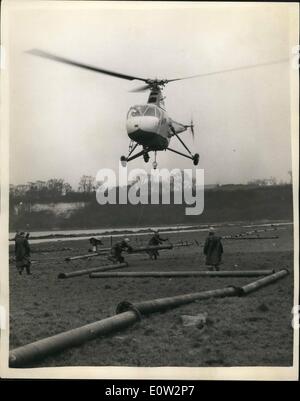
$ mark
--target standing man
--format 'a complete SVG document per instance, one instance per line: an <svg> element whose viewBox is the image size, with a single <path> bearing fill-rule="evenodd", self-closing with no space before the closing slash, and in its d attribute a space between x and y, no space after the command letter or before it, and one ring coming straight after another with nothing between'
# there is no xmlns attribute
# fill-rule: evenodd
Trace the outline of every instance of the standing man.
<svg viewBox="0 0 300 401"><path fill-rule="evenodd" d="M126 250L130 252L132 249L133 248L129 245L130 241L129 238L126 238L121 241L114 244L111 250L111 254L108 258L109 260L114 262L123 263L125 260L121 253L125 250Z"/></svg>
<svg viewBox="0 0 300 401"><path fill-rule="evenodd" d="M31 264L30 257L30 248L28 240L29 236L29 232L25 237L25 232L19 232L21 233L16 233L15 240L15 248L16 266L19 273L21 275L25 267L26 272L29 276L31 273L30 268Z"/></svg>
<svg viewBox="0 0 300 401"><path fill-rule="evenodd" d="M169 240L167 239L161 238L158 231L155 231L153 236L151 238L148 243L149 246L158 246L164 242ZM151 260L155 259L156 261L159 254L158 250L149 250L148 253Z"/></svg>
<svg viewBox="0 0 300 401"><path fill-rule="evenodd" d="M206 239L204 247L204 255L206 255L206 265L212 266L212 270L219 270L219 266L221 262L222 258L223 250L223 246L221 241L221 237L216 236L214 230L210 228L208 237Z"/></svg>

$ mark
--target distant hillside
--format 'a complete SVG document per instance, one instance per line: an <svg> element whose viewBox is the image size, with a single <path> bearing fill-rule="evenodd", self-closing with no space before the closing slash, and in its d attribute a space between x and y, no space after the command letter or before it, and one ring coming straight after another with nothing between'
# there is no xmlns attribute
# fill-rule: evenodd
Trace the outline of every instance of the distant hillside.
<svg viewBox="0 0 300 401"><path fill-rule="evenodd" d="M32 231L36 230L104 228L179 224L190 224L264 220L291 220L293 216L292 205L292 185L281 185L261 187L237 186L223 186L205 190L205 201L204 212L198 216L185 216L185 205L108 205L100 206L94 197L79 208L65 214L59 213L55 214L50 209L42 210L33 207L25 209L22 213L16 214L15 209L11 206L10 215L10 232L19 229Z"/></svg>

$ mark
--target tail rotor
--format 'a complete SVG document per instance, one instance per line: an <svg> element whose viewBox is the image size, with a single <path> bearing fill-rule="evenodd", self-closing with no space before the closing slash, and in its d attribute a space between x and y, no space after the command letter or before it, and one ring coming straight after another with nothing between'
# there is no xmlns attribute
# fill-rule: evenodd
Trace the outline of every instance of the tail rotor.
<svg viewBox="0 0 300 401"><path fill-rule="evenodd" d="M191 118L190 128L193 139L193 142L195 137L194 131L194 127L193 118Z"/></svg>

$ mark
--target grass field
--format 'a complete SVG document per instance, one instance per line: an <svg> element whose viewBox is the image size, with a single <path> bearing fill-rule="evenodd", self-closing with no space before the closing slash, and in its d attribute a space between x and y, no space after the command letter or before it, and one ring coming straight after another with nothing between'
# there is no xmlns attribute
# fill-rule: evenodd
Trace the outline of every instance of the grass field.
<svg viewBox="0 0 300 401"><path fill-rule="evenodd" d="M293 331L291 327L293 298L293 242L292 225L278 227L276 231L260 232L265 236L279 235L279 239L253 240L223 240L224 252L222 270L289 269L291 274L279 281L243 298L235 297L199 301L164 312L150 315L132 327L109 336L91 341L79 347L70 349L41 361L37 366L137 366L141 367L178 366L203 367L216 366L292 366L293 349ZM57 278L58 273L109 263L103 258L97 257L90 260L70 263L64 261L64 257L87 253L89 242L80 240L38 244L32 246L32 258L35 262L32 266L33 276L18 275L14 264L10 263L10 349L114 315L117 304L124 300L133 302L220 288L232 285L243 285L257 279L251 278L124 278L91 279L85 276L61 280ZM125 256L130 265L121 271L206 270L201 246L194 245L161 252L159 260L152 262L146 254ZM182 326L181 315L194 315L205 312L209 315L204 329ZM207 234L202 232L168 234L172 242L197 239L202 244ZM218 234L224 236L250 230L241 225L221 227ZM132 240L133 245L146 243L148 236L142 236ZM109 246L108 239L104 245Z"/></svg>

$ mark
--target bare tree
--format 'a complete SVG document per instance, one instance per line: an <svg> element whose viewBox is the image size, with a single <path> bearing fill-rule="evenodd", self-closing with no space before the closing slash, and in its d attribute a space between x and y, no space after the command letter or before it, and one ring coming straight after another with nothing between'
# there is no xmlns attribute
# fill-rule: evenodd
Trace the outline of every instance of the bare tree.
<svg viewBox="0 0 300 401"><path fill-rule="evenodd" d="M80 180L78 187L78 189L80 192L89 193L93 192L95 188L94 181L94 177L86 175L83 175Z"/></svg>
<svg viewBox="0 0 300 401"><path fill-rule="evenodd" d="M63 194L64 179L51 179L47 181L47 185L48 193L49 193L54 196L61 195Z"/></svg>
<svg viewBox="0 0 300 401"><path fill-rule="evenodd" d="M71 192L72 192L72 186L68 183L64 182L66 183L63 183L62 191L63 195L65 195Z"/></svg>

